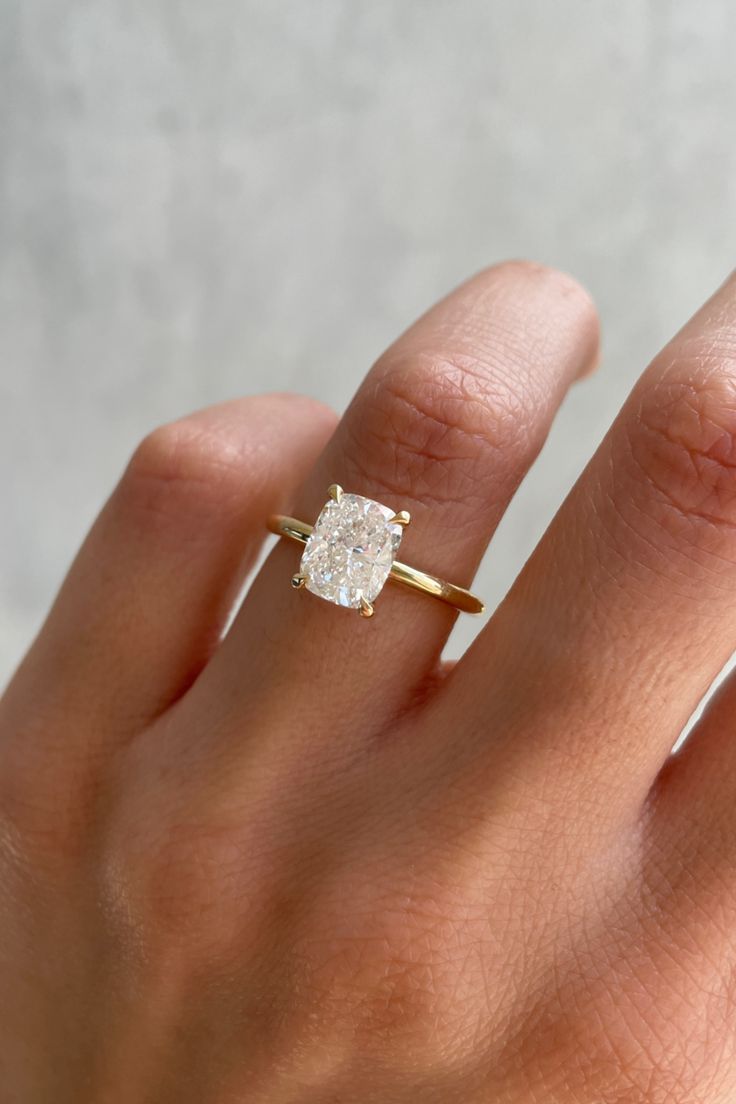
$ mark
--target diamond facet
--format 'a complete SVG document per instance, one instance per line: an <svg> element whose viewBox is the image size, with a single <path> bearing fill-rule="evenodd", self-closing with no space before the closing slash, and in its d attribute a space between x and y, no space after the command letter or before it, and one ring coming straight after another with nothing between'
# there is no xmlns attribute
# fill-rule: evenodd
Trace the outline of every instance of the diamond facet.
<svg viewBox="0 0 736 1104"><path fill-rule="evenodd" d="M300 574L305 577L307 589L318 596L342 606L359 609L362 603L372 603L383 587L390 573L403 533L402 525L391 521L396 512L379 503L355 494L342 493L337 501L330 499L323 508L307 542L301 559Z"/></svg>

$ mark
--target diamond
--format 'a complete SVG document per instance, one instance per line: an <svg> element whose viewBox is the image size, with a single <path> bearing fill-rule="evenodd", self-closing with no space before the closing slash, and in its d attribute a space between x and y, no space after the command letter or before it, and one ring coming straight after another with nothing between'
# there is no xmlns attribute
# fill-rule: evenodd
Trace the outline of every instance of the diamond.
<svg viewBox="0 0 736 1104"><path fill-rule="evenodd" d="M314 594L338 605L358 609L373 602L382 589L390 573L403 533L402 525L391 520L396 516L393 510L375 501L353 494L341 493L336 500L329 500L322 510L307 542L301 559L300 574L304 577L306 587Z"/></svg>

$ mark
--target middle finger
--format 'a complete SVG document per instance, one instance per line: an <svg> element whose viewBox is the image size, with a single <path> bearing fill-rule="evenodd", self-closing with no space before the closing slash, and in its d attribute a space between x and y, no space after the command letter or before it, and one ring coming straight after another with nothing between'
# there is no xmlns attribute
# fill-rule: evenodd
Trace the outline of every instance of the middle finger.
<svg viewBox="0 0 736 1104"><path fill-rule="evenodd" d="M736 571L736 277L728 281L669 344L648 369L494 618L457 668L441 709L452 715L454 701L484 685L463 722L482 739L490 718L503 709L504 724L496 726L497 740L478 750L493 759L492 771L499 771L499 757L522 755L528 770L535 761L538 779L554 778L559 793L594 794L615 817L622 808L638 809L687 720L734 649L736 622L732 598Z"/></svg>

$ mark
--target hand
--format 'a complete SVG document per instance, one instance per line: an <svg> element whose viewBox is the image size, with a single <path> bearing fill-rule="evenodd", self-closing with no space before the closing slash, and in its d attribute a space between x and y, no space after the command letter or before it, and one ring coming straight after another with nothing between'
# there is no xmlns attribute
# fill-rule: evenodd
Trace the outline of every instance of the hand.
<svg viewBox="0 0 736 1104"><path fill-rule="evenodd" d="M300 553L286 541L278 542L227 632L228 615L264 537L266 516L280 508L312 521L331 481L413 514L400 558L466 585L513 493L537 453L566 389L596 358L597 322L589 298L570 278L532 265L507 264L481 274L428 313L379 360L335 431L331 413L305 398L274 396L226 404L160 429L144 441L95 525L0 710L0 1064L3 1104L237 1104L477 1104L722 1104L736 1095L736 683L728 680L680 753L669 755L691 712L732 651L736 633L736 279L726 284L651 365L499 610L454 670L439 663L453 611L426 597L388 586L371 621L288 586Z"/></svg>

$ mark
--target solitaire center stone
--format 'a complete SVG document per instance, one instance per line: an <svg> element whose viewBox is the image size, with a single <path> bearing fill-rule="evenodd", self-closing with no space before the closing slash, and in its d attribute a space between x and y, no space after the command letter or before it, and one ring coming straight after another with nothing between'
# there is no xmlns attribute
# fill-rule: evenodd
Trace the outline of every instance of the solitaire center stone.
<svg viewBox="0 0 736 1104"><path fill-rule="evenodd" d="M362 600L372 603L382 589L390 573L403 533L402 525L390 521L395 511L377 502L355 494L342 493L338 501L330 499L323 508L305 546L301 561L300 572L305 577L307 589L326 600L345 607L360 608Z"/></svg>

